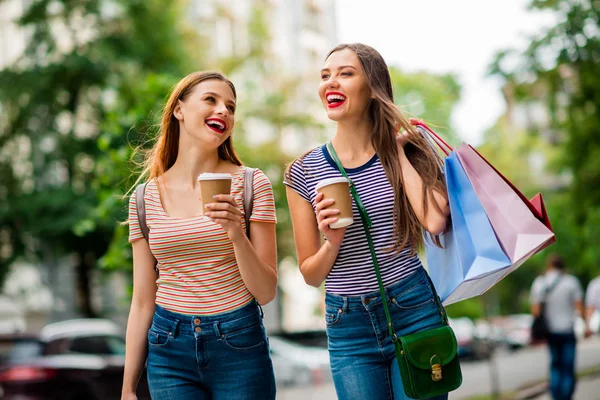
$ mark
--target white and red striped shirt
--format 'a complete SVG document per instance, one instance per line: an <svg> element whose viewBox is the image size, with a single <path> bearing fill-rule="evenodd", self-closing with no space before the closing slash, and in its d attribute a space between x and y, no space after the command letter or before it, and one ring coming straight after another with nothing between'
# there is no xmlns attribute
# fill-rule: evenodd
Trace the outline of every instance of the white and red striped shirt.
<svg viewBox="0 0 600 400"><path fill-rule="evenodd" d="M222 227L203 215L187 218L172 218L163 209L156 183L153 179L146 186L145 197L146 220L149 230L149 247L157 260L160 274L157 282L156 304L170 311L192 315L212 315L230 311L249 303L254 298L246 287L239 271L232 243ZM276 223L274 199L271 183L262 171L256 170L254 174L254 202L250 221ZM137 215L135 193L129 201L129 242L143 238ZM243 193L244 167L240 168L233 176L231 192L243 213ZM242 218L242 228L246 230L245 222Z"/></svg>

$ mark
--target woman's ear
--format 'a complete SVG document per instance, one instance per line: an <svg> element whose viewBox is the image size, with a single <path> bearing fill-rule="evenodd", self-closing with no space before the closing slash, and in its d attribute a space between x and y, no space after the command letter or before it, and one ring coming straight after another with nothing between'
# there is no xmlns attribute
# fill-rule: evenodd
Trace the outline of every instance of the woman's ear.
<svg viewBox="0 0 600 400"><path fill-rule="evenodd" d="M174 110L173 114L177 120L178 119L179 121L183 121L183 114L181 106L181 100L178 100L178 102Z"/></svg>

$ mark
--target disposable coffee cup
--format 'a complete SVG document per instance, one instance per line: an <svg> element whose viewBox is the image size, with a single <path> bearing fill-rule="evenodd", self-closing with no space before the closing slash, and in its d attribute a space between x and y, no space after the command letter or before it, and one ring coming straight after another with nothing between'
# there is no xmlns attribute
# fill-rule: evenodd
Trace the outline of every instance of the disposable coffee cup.
<svg viewBox="0 0 600 400"><path fill-rule="evenodd" d="M201 193L201 199L203 206L217 201L213 197L217 195L229 195L231 190L231 183L232 175L227 173L204 173L199 175L197 179L200 185Z"/></svg>
<svg viewBox="0 0 600 400"><path fill-rule="evenodd" d="M330 224L329 227L333 229L343 228L352 224L353 220L352 202L350 193L349 180L345 178L342 177L338 178L330 178L319 182L315 189L317 193L324 193L324 199L334 199L335 203L325 208L326 209L331 209L329 208L339 209L338 220Z"/></svg>

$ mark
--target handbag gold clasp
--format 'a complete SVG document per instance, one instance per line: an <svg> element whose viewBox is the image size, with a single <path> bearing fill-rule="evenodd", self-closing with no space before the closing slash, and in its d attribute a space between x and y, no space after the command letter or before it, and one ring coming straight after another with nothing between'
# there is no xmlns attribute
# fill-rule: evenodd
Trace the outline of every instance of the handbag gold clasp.
<svg viewBox="0 0 600 400"><path fill-rule="evenodd" d="M434 365L434 358L440 358L436 355L433 355L430 360L431 370L431 375L432 381L436 382L442 380L442 368L441 363L435 363Z"/></svg>

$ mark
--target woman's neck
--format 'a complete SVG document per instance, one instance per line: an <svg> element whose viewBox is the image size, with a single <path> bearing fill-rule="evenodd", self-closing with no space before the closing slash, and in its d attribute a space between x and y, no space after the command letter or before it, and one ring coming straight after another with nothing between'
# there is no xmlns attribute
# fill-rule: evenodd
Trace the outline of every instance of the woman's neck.
<svg viewBox="0 0 600 400"><path fill-rule="evenodd" d="M373 130L372 129L372 124L368 118L363 118L357 121L345 121L337 123L337 129L332 141L332 143L338 154L344 154L343 158L350 160L362 158L366 155L372 156L374 152L372 141Z"/></svg>
<svg viewBox="0 0 600 400"><path fill-rule="evenodd" d="M177 158L174 164L164 175L168 178L170 184L174 184L180 186L196 187L198 175L207 172L220 172L221 165L224 161L219 158L217 149L207 149L200 145L181 145L178 152Z"/></svg>

